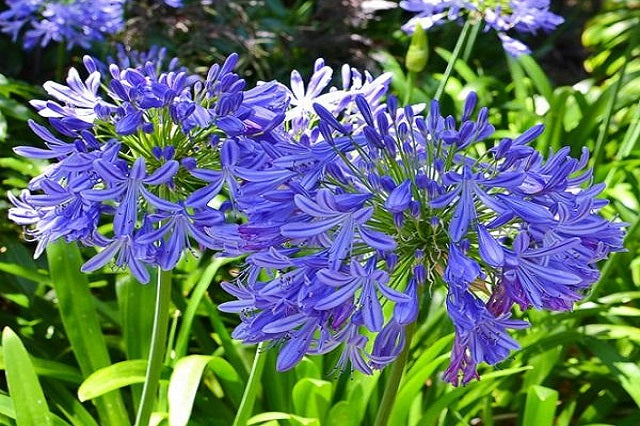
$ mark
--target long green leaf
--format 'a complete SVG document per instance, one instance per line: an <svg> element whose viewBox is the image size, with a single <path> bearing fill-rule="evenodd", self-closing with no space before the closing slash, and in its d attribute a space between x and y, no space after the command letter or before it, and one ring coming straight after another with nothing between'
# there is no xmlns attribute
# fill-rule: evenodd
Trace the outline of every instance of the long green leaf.
<svg viewBox="0 0 640 426"><path fill-rule="evenodd" d="M125 352L129 360L148 358L152 332L154 311L151 305L155 299L155 285L142 285L132 277L126 277L116 282L116 291ZM142 393L142 385L135 385L131 387L135 410L137 410ZM151 281L156 282L155 271L153 271Z"/></svg>
<svg viewBox="0 0 640 426"><path fill-rule="evenodd" d="M85 401L99 397L117 389L133 384L144 382L147 364L147 360L126 360L100 369L91 374L81 385L78 390L78 396L81 401Z"/></svg>
<svg viewBox="0 0 640 426"><path fill-rule="evenodd" d="M629 156L637 144L640 139L640 103L638 103L635 109L634 114L629 127L621 144L618 152L616 155L616 160L620 160L625 158Z"/></svg>
<svg viewBox="0 0 640 426"><path fill-rule="evenodd" d="M616 379L632 398L640 409L640 368L637 363L631 362L618 353L612 345L597 339L588 338L588 346L600 359L607 367L615 379Z"/></svg>
<svg viewBox="0 0 640 426"><path fill-rule="evenodd" d="M523 55L518 58L520 64L529 77L540 94L544 96L550 104L553 100L553 89L551 83L543 70L534 59L534 58L528 55Z"/></svg>
<svg viewBox="0 0 640 426"><path fill-rule="evenodd" d="M35 371L38 376L44 376L58 379L77 384L81 383L83 379L81 374L77 369L65 364L58 362L34 357L30 357L32 363ZM5 370L6 365L2 351L0 346L0 370Z"/></svg>
<svg viewBox="0 0 640 426"><path fill-rule="evenodd" d="M28 279L36 283L42 283L51 284L48 276L43 274L28 267L22 265L10 263L0 262L0 271L1 271L20 277Z"/></svg>
<svg viewBox="0 0 640 426"><path fill-rule="evenodd" d="M11 419L16 419L16 412L14 408L12 399L8 396L0 394L0 421L3 420L2 416L5 416ZM57 416L51 413L51 422L52 426L69 426L66 422ZM3 423L4 424L13 425L13 423Z"/></svg>
<svg viewBox="0 0 640 426"><path fill-rule="evenodd" d="M528 389L522 425L548 426L552 426L554 421L556 406L558 399L558 391L541 386L535 385Z"/></svg>
<svg viewBox="0 0 640 426"><path fill-rule="evenodd" d="M151 334L153 323L153 314L152 303L155 298L155 288L151 285L142 285L132 277L126 277L116 282L116 292L125 349L128 359L144 359L148 356ZM148 305L150 308L143 308Z"/></svg>
<svg viewBox="0 0 640 426"><path fill-rule="evenodd" d="M432 402L424 413L418 424L420 426L435 425L441 412L472 389L476 387L483 387L490 391L489 385L494 380L528 370L532 367L526 367L512 368L504 370L491 372L483 375L480 381L470 383L467 387L461 387L453 389Z"/></svg>
<svg viewBox="0 0 640 426"><path fill-rule="evenodd" d="M78 401L77 397L68 390L65 386L54 380L47 380L43 382L43 389L48 398L50 406L55 408L62 413L71 425L76 426L98 426L97 422L82 404Z"/></svg>
<svg viewBox="0 0 640 426"><path fill-rule="evenodd" d="M6 370L6 377L10 395L12 399L18 426L46 426L53 425L45 397L30 359L28 353L17 335L10 328L5 327L2 334L3 355L7 365Z"/></svg>
<svg viewBox="0 0 640 426"><path fill-rule="evenodd" d="M25 246L14 239L10 239L0 235L0 246L6 249L2 254L2 260L4 265L19 265L32 271L36 271L39 267L34 260L31 253L27 250ZM10 282L23 294L31 298L36 292L39 286L37 281L35 282L30 279L25 278L17 274ZM4 273L0 273L0 277L4 280L5 276L6 277ZM6 272L13 274L14 270Z"/></svg>
<svg viewBox="0 0 640 426"><path fill-rule="evenodd" d="M212 357L203 355L190 355L179 359L174 368L169 384L168 392L169 414L169 424L172 426L178 426L187 425L190 417L197 390L203 373L208 363L211 361Z"/></svg>
<svg viewBox="0 0 640 426"><path fill-rule="evenodd" d="M294 421L301 425L310 426L320 426L320 422L316 419L302 417L294 415L288 413L276 412L265 412L252 417L248 420L247 424L248 426L257 425L276 420L285 420Z"/></svg>
<svg viewBox="0 0 640 426"><path fill-rule="evenodd" d="M332 384L326 381L308 378L304 378L297 382L292 391L292 399L295 412L302 416L321 419L322 420L330 407L332 388Z"/></svg>
<svg viewBox="0 0 640 426"><path fill-rule="evenodd" d="M47 249L47 256L49 264L50 275L56 294L65 331L84 377L88 377L93 372L111 364L105 341L101 329L93 298L89 288L87 276L81 273L80 269L83 262L79 251L76 245L59 241L49 245ZM130 424L121 395L117 393L110 393L94 401L102 423L116 426Z"/></svg>
<svg viewBox="0 0 640 426"><path fill-rule="evenodd" d="M209 264L202 274L192 293L182 319L182 321L176 342L175 351L177 361L186 354L192 325L198 308L208 288L221 266L234 260L233 258L216 258Z"/></svg>

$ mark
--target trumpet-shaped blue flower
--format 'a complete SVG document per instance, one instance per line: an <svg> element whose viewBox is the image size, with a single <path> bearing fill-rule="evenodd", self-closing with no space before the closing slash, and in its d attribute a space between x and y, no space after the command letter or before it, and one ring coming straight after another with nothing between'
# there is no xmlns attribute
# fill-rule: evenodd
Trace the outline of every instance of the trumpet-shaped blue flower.
<svg viewBox="0 0 640 426"><path fill-rule="evenodd" d="M337 108L319 93L330 72L319 62L309 88L304 92L299 74L293 76L297 100L277 138L259 144L265 156L249 170L236 167L236 176L241 178L236 202L247 218L226 247L231 253L248 253L249 269L236 286L224 286L237 299L221 305L222 310L241 313L242 323L233 335L248 342L269 341L281 346L278 369L292 368L305 354L325 353L341 346L340 368L349 365L367 374L392 362L405 345L405 327L418 320L426 283L444 282L447 287L447 310L456 331L451 364L443 378L456 385L477 377L476 368L479 363L497 364L518 347L508 330L524 328L527 323L510 317L514 303L526 308L561 310L569 308L598 277L595 263L612 251L621 251L625 224L604 219L598 212L607 203L596 198L602 187L589 185L589 172L584 172L586 156L574 160L564 148L546 159L529 145L544 130L536 125L516 138L499 140L481 157L476 157L476 143L488 144L494 132L485 107L474 116L478 98L472 93L465 102L461 122L441 115L439 103L433 102L426 117L420 115L422 106L399 107L392 96L385 104L356 93L343 109Z"/></svg>
<svg viewBox="0 0 640 426"><path fill-rule="evenodd" d="M99 248L100 252L85 264L82 270L91 271L101 268L113 260L118 267L128 267L136 278L145 283L149 278L147 266L157 266L166 270L174 268L184 252L191 249L194 240L198 248L223 248L228 242L215 235L219 228L223 234L231 224L227 223L225 203L212 205L212 199L221 194L234 198L238 195L238 172L260 166L266 161L252 138L271 138L271 132L282 124L288 100L285 87L275 82L263 84L255 90L245 90L245 82L233 71L238 55L231 55L222 66L213 65L206 80L177 68L162 72L162 66L149 62L128 67L112 64L102 68L90 57L83 59L89 76L83 80L78 71L71 68L65 83L45 82L45 89L54 100L32 102L41 116L46 117L59 136L40 124L30 121L30 127L44 142L45 148L28 146L15 148L18 154L34 158L58 160L41 175L30 181L29 190L17 197L9 195L14 208L10 209L10 218L27 228L25 235L40 242L35 255L40 254L48 242L61 238ZM112 224L111 231L103 236L98 230L98 225Z"/></svg>
<svg viewBox="0 0 640 426"><path fill-rule="evenodd" d="M58 0L7 0L8 9L0 13L0 31L11 35L14 42L22 34L24 48L28 50L38 46L46 47L50 42L65 43L69 50L75 46L88 48L92 42L104 40L105 36L119 32L124 26L123 16L125 0L99 0L95 1L81 0L62 1Z"/></svg>

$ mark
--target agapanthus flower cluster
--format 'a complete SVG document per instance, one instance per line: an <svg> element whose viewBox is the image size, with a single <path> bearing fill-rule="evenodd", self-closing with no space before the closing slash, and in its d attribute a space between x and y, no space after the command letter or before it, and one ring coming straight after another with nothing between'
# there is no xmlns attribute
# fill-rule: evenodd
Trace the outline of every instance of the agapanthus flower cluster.
<svg viewBox="0 0 640 426"><path fill-rule="evenodd" d="M408 11L416 13L401 29L412 34L417 25L421 25L424 30L448 21L458 21L464 19L469 19L475 21L483 21L486 25L486 29L492 29L496 31L506 51L513 56L530 53L530 50L525 44L508 35L513 32L528 34L535 34L540 31L547 32L551 31L564 22L563 18L549 11L549 0L448 0L444 1L434 0L405 0L400 2L400 7Z"/></svg>
<svg viewBox="0 0 640 426"><path fill-rule="evenodd" d="M516 138L490 142L495 130L484 107L475 115L477 96L469 94L460 121L441 114L438 102L432 102L425 117L419 106L400 108L392 96L384 104L377 94L385 92L381 89L337 96L340 107L332 111L313 99L327 99L313 88L304 132L292 118L276 139L262 146L265 158L256 168L239 173L244 182L237 190L236 201L248 220L227 232L225 250L248 254L248 265L236 283L223 285L236 299L220 306L223 311L240 313L242 321L232 335L246 342L269 341L280 348L277 364L279 370L291 369L305 354L323 354L340 347L339 368L354 368L368 374L393 362L405 346L407 327L417 320L422 300L439 284L447 288L446 309L456 331L451 363L443 378L456 386L477 376L478 363L497 364L519 345L508 332L529 325L512 317L513 307L567 311L600 276L595 264L613 251L621 251L625 224L606 220L598 213L608 202L597 197L604 185L592 185L586 149L578 160L570 156L566 147L546 158L529 144L544 131L536 125ZM300 76L293 73L296 98L303 99ZM310 88L321 78L323 67L316 67Z"/></svg>
<svg viewBox="0 0 640 426"><path fill-rule="evenodd" d="M148 266L170 270L192 245L247 256L247 265L236 282L222 285L236 299L219 306L223 311L240 313L241 321L233 337L252 343L268 341L280 347L277 368L290 369L306 354L322 354L341 348L338 366L370 373L394 361L407 343L407 328L418 319L424 299L437 285L447 288L446 309L456 331L451 362L443 378L456 386L477 377L478 363L497 364L519 346L508 331L529 325L511 316L514 307L568 311L600 276L595 263L622 248L625 223L605 220L598 212L608 203L597 196L605 186L592 184L586 149L579 159L572 158L567 147L545 157L529 145L544 131L538 124L517 137L493 141L494 131L486 108L477 109L477 97L472 92L466 100L460 121L441 114L438 102L432 102L425 116L423 104L400 108L393 96L386 97L390 75L375 78L345 65L341 71L342 85L331 86L333 71L319 59L307 85L297 71L292 72L291 89L272 81L245 91L245 83L233 70L237 58L234 54L221 66L213 65L205 81L181 71L160 72L154 62L128 69L111 64L105 76L90 57L84 59L89 76L84 80L71 68L66 85L49 82L44 87L55 100L32 102L60 136L33 122L29 123L48 148L20 147L15 150L23 156L57 160L18 197L11 195L10 218L28 227L27 235L38 241L37 255L49 242L61 238L101 248L98 254L85 263L83 271L93 271L111 262L128 269L143 283L149 279Z"/></svg>
<svg viewBox="0 0 640 426"><path fill-rule="evenodd" d="M2 32L11 35L14 43L22 33L24 49L31 49L37 46L46 47L50 42L65 43L68 50L78 45L87 49L93 42L104 40L105 36L119 32L124 26L123 16L125 0L14 0L7 0L8 9L0 14L0 28Z"/></svg>
<svg viewBox="0 0 640 426"><path fill-rule="evenodd" d="M93 59L85 56L84 63L89 76L83 80L76 69L70 69L65 85L53 82L45 83L44 88L55 101L32 101L33 105L60 136L31 120L30 127L44 141L46 148L18 147L15 152L26 157L57 160L18 197L8 194L13 206L9 213L12 220L27 227L26 236L38 241L36 256L40 254L49 242L60 238L100 248L99 253L83 265L83 271L94 271L114 260L118 267L127 267L140 282L149 281L148 266L158 266L165 270L173 269L183 253L193 247L216 248L215 233L216 227L224 227L231 204L217 197L224 189L232 195L236 190L234 174L260 163L262 158L254 155L249 139L269 138L271 129L282 123L288 100L286 89L274 81L246 90L243 79L233 72L238 55L231 55L222 66L212 65L205 80L182 71L158 72L156 64L149 62L143 67L123 68L111 63L107 73L101 73Z"/></svg>

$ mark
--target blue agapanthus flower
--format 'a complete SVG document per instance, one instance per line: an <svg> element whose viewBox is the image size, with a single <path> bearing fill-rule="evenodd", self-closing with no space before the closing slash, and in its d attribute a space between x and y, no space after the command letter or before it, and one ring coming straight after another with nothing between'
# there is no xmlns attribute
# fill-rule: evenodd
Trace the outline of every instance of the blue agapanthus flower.
<svg viewBox="0 0 640 426"><path fill-rule="evenodd" d="M540 31L547 32L551 31L564 22L563 18L549 11L549 0L495 0L491 1L477 0L449 0L445 1L423 0L402 0L399 5L405 10L416 13L401 29L412 34L418 24L425 30L448 21L457 21L463 19L469 19L475 21L483 21L486 25L486 29L492 29L496 31L506 51L513 56L530 53L530 50L525 44L508 34L513 33L535 34Z"/></svg>
<svg viewBox="0 0 640 426"><path fill-rule="evenodd" d="M175 8L179 8L184 6L183 1L184 0L163 0L164 3L169 6Z"/></svg>
<svg viewBox="0 0 640 426"><path fill-rule="evenodd" d="M50 42L63 43L70 49L77 45L88 49L92 42L104 40L105 36L119 32L124 27L124 5L126 0L73 0L69 1L51 0L7 0L8 9L0 13L0 30L4 33L11 35L14 42L22 35L24 48L31 49L37 46L46 47Z"/></svg>
<svg viewBox="0 0 640 426"><path fill-rule="evenodd" d="M243 180L237 191L236 203L248 220L226 230L223 244L228 252L249 253L247 268L237 281L223 286L236 299L220 306L223 311L240 313L242 321L232 335L247 342L271 341L280 346L277 366L281 371L294 367L305 354L320 354L341 348L339 366L369 373L394 361L406 343L406 327L417 320L421 301L432 285L447 287L446 307L456 333L451 362L443 378L456 385L474 379L478 363L497 364L519 346L508 331L528 326L526 322L511 317L513 307L567 311L600 276L595 264L613 251L621 251L625 224L606 220L598 212L608 203L597 197L604 186L591 184L591 172L586 170L587 152L575 160L565 148L546 158L529 145L544 129L536 125L516 138L490 142L495 130L484 107L476 112L477 96L469 94L460 121L441 114L438 102L433 101L425 117L420 106L399 108L394 97L381 101L387 82L370 92L336 95L330 89L325 96L316 89L327 71L317 66L306 93L294 72L295 101L287 114L305 112L290 119L269 143L259 143L256 149L264 160L250 168L236 168L235 175ZM311 110L300 100L308 96Z"/></svg>
<svg viewBox="0 0 640 426"><path fill-rule="evenodd" d="M17 223L27 227L26 235L39 243L35 255L41 254L48 242L62 238L101 248L97 255L84 264L83 271L91 272L113 261L120 267L128 267L139 281L147 282L149 278L148 266L158 266L165 270L173 269L183 253L192 247L217 248L219 243L212 237L218 228L225 229L228 206L218 194L235 194L236 186L232 171L262 164L262 159L254 155L252 140L270 139L271 130L283 122L288 95L285 87L275 82L264 83L248 90L245 83L233 70L238 58L234 53L221 65L212 65L206 79L181 71L159 72L153 62L133 68L123 68L111 63L106 73L101 72L93 59L86 56L84 62L88 75L84 81L73 67L69 72L66 85L48 81L43 87L54 100L31 102L41 116L46 117L56 134L32 120L28 125L44 141L45 147L18 146L15 151L25 157L56 160L44 173L31 181L28 189L17 197L9 193L13 206L8 216Z"/></svg>

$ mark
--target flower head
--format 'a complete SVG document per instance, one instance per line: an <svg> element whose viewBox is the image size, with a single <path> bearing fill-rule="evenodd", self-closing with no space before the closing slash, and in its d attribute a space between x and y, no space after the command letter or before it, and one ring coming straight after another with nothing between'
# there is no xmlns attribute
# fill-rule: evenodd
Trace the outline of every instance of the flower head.
<svg viewBox="0 0 640 426"><path fill-rule="evenodd" d="M467 98L460 124L452 116L441 116L439 104L433 101L427 116L420 115L421 107L398 108L394 97L389 97L386 105L357 93L337 115L320 103L312 104L313 112L302 131L293 124L267 147L265 162L240 176L244 182L238 189L238 204L248 220L237 228L237 238L228 240L227 251L248 253L248 267L235 286L225 286L238 299L220 306L222 310L241 313L242 322L233 335L248 342L270 341L283 343L277 367L289 369L305 354L323 353L342 347L341 364L369 373L392 362L404 346L404 328L417 319L426 284L443 283L447 286L447 310L456 331L452 363L444 378L457 385L476 377L476 364L501 362L518 345L507 330L525 327L527 323L510 317L514 303L525 309L568 309L599 276L595 263L612 251L622 251L623 223L607 221L597 213L607 202L596 198L602 187L589 185L589 172L583 172L588 156L573 160L563 148L546 160L529 144L544 130L537 125L515 139L503 139L488 150L477 150L478 144L489 146L494 130L485 107L475 114L477 98L473 93Z"/></svg>
<svg viewBox="0 0 640 426"><path fill-rule="evenodd" d="M10 218L27 228L27 235L39 242L37 254L41 253L48 242L59 238L105 248L83 266L83 271L94 271L114 259L117 266L127 266L138 280L146 282L149 277L146 266L156 265L166 270L173 269L183 253L194 245L205 248L217 248L216 229L226 227L226 205L213 199L224 192L233 197L238 191L234 171L260 164L260 158L254 158L249 139L269 138L270 130L281 124L288 99L284 87L274 83L265 83L257 88L245 90L245 82L233 71L238 55L231 55L222 66L214 65L205 81L182 70L161 72L152 61L129 69L111 63L107 72L101 72L92 58L84 57L88 76L84 81L77 70L71 68L65 84L46 82L44 88L54 100L31 102L61 136L57 136L42 125L30 121L31 128L44 141L45 147L18 147L15 152L26 157L57 160L18 197L10 195L14 208L10 209ZM105 234L98 230L98 225L110 224L111 231Z"/></svg>
<svg viewBox="0 0 640 426"><path fill-rule="evenodd" d="M7 4L9 8L0 14L0 31L11 35L15 42L22 32L25 49L31 49L37 46L45 47L52 41L59 43L65 43L68 49L78 46L88 48L92 42L104 40L105 35L116 33L122 29L124 25L123 17L125 0L74 0L70 1L50 0L8 0Z"/></svg>

